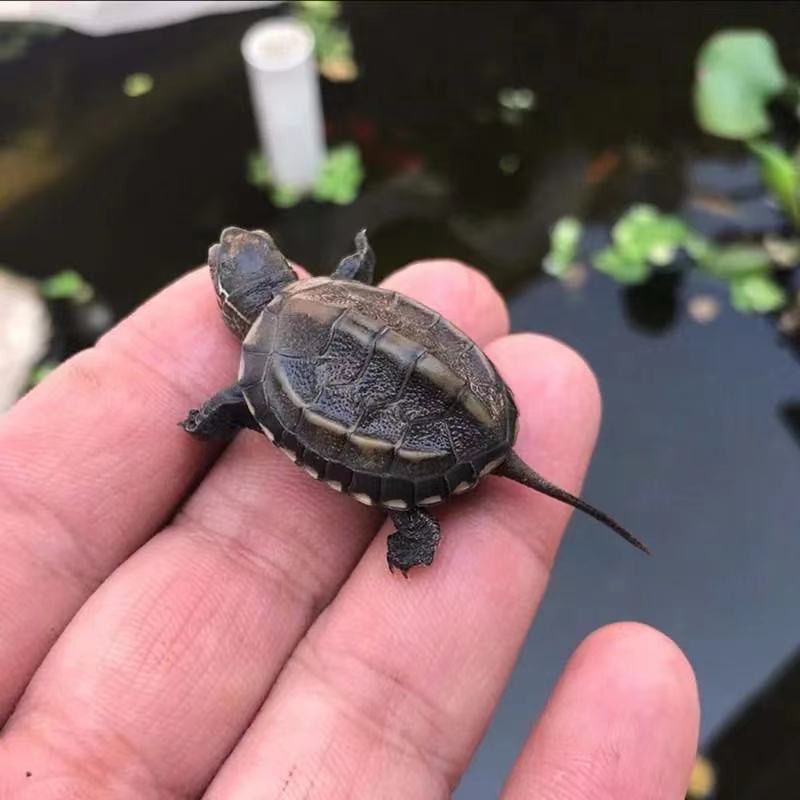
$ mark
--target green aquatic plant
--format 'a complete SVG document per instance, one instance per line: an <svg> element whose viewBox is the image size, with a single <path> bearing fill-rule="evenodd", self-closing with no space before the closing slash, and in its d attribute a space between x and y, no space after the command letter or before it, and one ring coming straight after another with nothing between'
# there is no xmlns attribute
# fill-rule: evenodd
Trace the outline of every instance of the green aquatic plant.
<svg viewBox="0 0 800 800"><path fill-rule="evenodd" d="M275 183L266 159L259 152L252 152L248 155L246 171L246 180L253 186L266 192L272 204L279 208L289 208L299 203L304 197L304 193Z"/></svg>
<svg viewBox="0 0 800 800"><path fill-rule="evenodd" d="M613 227L611 244L589 256L593 267L625 285L643 284L659 269L676 266L681 251L701 271L727 283L732 305L743 313L766 313L782 309L787 303L786 292L772 276L773 261L765 246L750 244L717 244L698 233L676 216L663 213L653 206L640 204L632 207ZM551 249L544 261L544 270L551 274L564 279L580 248L581 224L571 216L558 221L551 232Z"/></svg>
<svg viewBox="0 0 800 800"><path fill-rule="evenodd" d="M36 386L58 367L58 362L50 360L40 362L32 371L28 380L30 387Z"/></svg>
<svg viewBox="0 0 800 800"><path fill-rule="evenodd" d="M535 92L527 87L516 88L510 87L506 87L499 90L497 97L499 105L504 108L511 111L530 111L534 109L536 100Z"/></svg>
<svg viewBox="0 0 800 800"><path fill-rule="evenodd" d="M670 264L674 259L679 247L697 247L693 233L676 217L660 213L655 207L643 204L632 207L612 228L612 244L596 254L592 260L595 268L612 276L621 283L632 284L642 283L649 278L653 269Z"/></svg>
<svg viewBox="0 0 800 800"><path fill-rule="evenodd" d="M133 73L125 77L122 86L123 93L127 96L133 98L139 97L149 93L154 88L154 80L151 74L145 73Z"/></svg>
<svg viewBox="0 0 800 800"><path fill-rule="evenodd" d="M561 219L554 225L550 232L550 249L543 262L543 269L549 274L560 278L565 276L570 267L574 264L577 258L583 227L579 220L574 217L569 216Z"/></svg>
<svg viewBox="0 0 800 800"><path fill-rule="evenodd" d="M777 144L762 138L774 128L768 104L781 99L798 115L800 95L800 80L786 71L780 62L774 41L767 32L759 30L726 30L717 33L705 43L698 54L694 92L696 117L699 125L707 132L717 136L742 141L758 161L762 180L794 226L800 230L800 166L797 153L792 155ZM773 265L782 266L781 253L772 247L743 244L730 246L727 253L718 254L704 264L708 272L730 278L732 304L740 311L765 313L783 308L788 302L786 291L769 275Z"/></svg>
<svg viewBox="0 0 800 800"><path fill-rule="evenodd" d="M743 313L766 313L776 311L784 307L787 302L787 296L785 290L779 285L765 272L758 272L734 278L730 283L730 293L732 306Z"/></svg>
<svg viewBox="0 0 800 800"><path fill-rule="evenodd" d="M706 242L706 248L698 259L699 266L712 276L732 280L757 273L764 273L771 269L772 263L768 252L763 246L754 244L734 244L719 246Z"/></svg>
<svg viewBox="0 0 800 800"><path fill-rule="evenodd" d="M94 297L94 289L76 270L64 270L42 281L39 286L40 294L47 300L70 300L78 304L89 303Z"/></svg>
<svg viewBox="0 0 800 800"><path fill-rule="evenodd" d="M698 125L710 134L743 142L758 162L762 181L796 229L800 230L800 149L794 155L765 137L773 128L769 104L782 100L796 115L800 114L800 80L783 69L773 39L761 30L723 30L711 36L700 49L695 67L694 104ZM792 239L765 237L763 243L745 241L721 244L703 236L676 216L663 213L650 205L634 205L613 225L610 245L588 256L594 267L624 285L644 284L661 268L690 263L704 273L727 283L732 306L743 313L769 313L785 308L791 300L775 274L777 270L796 267L800 261L800 244ZM544 261L544 270L562 279L579 246L570 235L579 228L575 219L568 216L556 224L551 233L551 248ZM676 259L681 252L688 256L687 260Z"/></svg>
<svg viewBox="0 0 800 800"><path fill-rule="evenodd" d="M746 143L759 162L762 179L766 185L775 196L783 209L796 227L800 230L800 167L796 156L792 157L777 145L763 140L753 140Z"/></svg>
<svg viewBox="0 0 800 800"><path fill-rule="evenodd" d="M83 309L88 307L97 296L94 287L76 270L69 269L58 272L39 282L38 290L41 297L49 301L65 301L74 307ZM58 362L50 357L38 363L32 370L28 379L29 388L35 386L48 376L58 366Z"/></svg>
<svg viewBox="0 0 800 800"><path fill-rule="evenodd" d="M739 140L745 140L768 133L772 126L766 105L785 89L788 78L780 63L773 40L767 33L759 30L726 30L713 35L702 47L697 58L694 98L697 119L703 129L717 136Z"/></svg>
<svg viewBox="0 0 800 800"><path fill-rule="evenodd" d="M282 208L288 208L296 205L308 196L319 202L347 205L353 202L358 196L364 177L364 170L359 148L354 143L344 143L329 150L319 175L312 188L306 193L274 183L267 161L259 153L252 153L248 156L247 167L247 179L250 184L267 192L273 205Z"/></svg>
<svg viewBox="0 0 800 800"><path fill-rule="evenodd" d="M773 263L768 252L763 246L751 244L716 245L709 243L707 249L697 261L697 266L708 274L728 282L729 293L732 306L742 313L767 313L777 311L785 307L788 301L787 293L772 275Z"/></svg>
<svg viewBox="0 0 800 800"><path fill-rule="evenodd" d="M348 29L340 23L341 4L335 0L297 0L292 5L292 11L295 17L310 27L315 39L315 53L320 73L329 80L336 82L347 82L355 80L358 76L358 68L354 58L352 41Z"/></svg>
<svg viewBox="0 0 800 800"><path fill-rule="evenodd" d="M694 92L696 117L700 127L710 134L744 142L760 164L762 179L796 227L800 227L800 167L796 156L786 152L781 146L761 138L772 130L773 124L769 111L769 103L780 99L797 114L800 109L800 79L786 72L781 64L772 36L761 30L725 30L714 35L702 46L697 59Z"/></svg>
<svg viewBox="0 0 800 800"><path fill-rule="evenodd" d="M333 148L329 151L321 172L313 188L312 197L321 202L328 202L340 205L347 205L353 202L358 195L360 187L364 177L364 172L360 152L356 145L347 143Z"/></svg>
<svg viewBox="0 0 800 800"><path fill-rule="evenodd" d="M505 87L498 90L497 101L500 108L500 119L505 123L512 126L520 126L524 121L525 117L536 109L536 93L528 87Z"/></svg>

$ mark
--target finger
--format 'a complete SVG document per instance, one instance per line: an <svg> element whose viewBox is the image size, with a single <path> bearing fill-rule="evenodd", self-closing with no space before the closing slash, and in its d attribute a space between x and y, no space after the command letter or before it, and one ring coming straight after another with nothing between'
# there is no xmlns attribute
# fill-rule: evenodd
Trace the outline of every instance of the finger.
<svg viewBox="0 0 800 800"><path fill-rule="evenodd" d="M497 338L508 333L510 325L507 307L495 288L484 274L457 261L447 260L416 261L390 276L385 283L386 287L415 298L437 311L481 345L485 345Z"/></svg>
<svg viewBox="0 0 800 800"><path fill-rule="evenodd" d="M126 779L144 781L143 774L179 793L193 794L202 788L248 724L294 645L352 568L381 521L370 510L314 482L256 434L246 433L235 441L209 473L173 526L149 543L115 573L83 609L38 674L10 724L7 739L19 748L30 747L44 736L66 741L57 766L96 762L125 766ZM409 267L390 281L433 306L480 339L504 333L508 319L502 300L481 275L458 264L430 262ZM138 797L150 796L137 784ZM58 727L68 719L70 732ZM122 736L125 748L115 747Z"/></svg>
<svg viewBox="0 0 800 800"><path fill-rule="evenodd" d="M629 800L678 800L685 797L697 745L699 716L696 682L690 665L675 644L655 630L639 624L618 624L599 630L586 639L571 658L543 714L516 763L503 794L504 800L545 797L554 800L595 800L617 798Z"/></svg>
<svg viewBox="0 0 800 800"><path fill-rule="evenodd" d="M261 712L208 791L211 800L243 800L285 792L299 797L306 790L327 798L448 797L475 749L507 679L546 582L553 555L569 511L565 507L509 481L489 477L475 492L453 500L438 514L444 536L433 566L413 571L408 580L386 574L386 530L374 542L340 593L298 646ZM572 351L548 339L524 334L499 340L486 350L514 392L522 415L517 450L546 475L572 489L579 484L596 432L600 402L592 374Z"/></svg>
<svg viewBox="0 0 800 800"><path fill-rule="evenodd" d="M194 272L163 291L109 333L95 347L72 358L0 419L0 698L0 724L48 648L85 599L109 573L164 522L213 457L213 451L201 447L176 427L191 399L205 395L234 371L236 343L222 327L206 269Z"/></svg>

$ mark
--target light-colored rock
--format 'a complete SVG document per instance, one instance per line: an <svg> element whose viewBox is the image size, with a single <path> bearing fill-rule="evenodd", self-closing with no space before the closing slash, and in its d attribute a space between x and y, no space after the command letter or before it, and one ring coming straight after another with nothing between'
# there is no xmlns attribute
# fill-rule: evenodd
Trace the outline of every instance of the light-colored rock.
<svg viewBox="0 0 800 800"><path fill-rule="evenodd" d="M26 388L33 368L46 352L51 333L51 323L45 302L41 299L35 282L17 276L0 268L0 412L9 408Z"/></svg>

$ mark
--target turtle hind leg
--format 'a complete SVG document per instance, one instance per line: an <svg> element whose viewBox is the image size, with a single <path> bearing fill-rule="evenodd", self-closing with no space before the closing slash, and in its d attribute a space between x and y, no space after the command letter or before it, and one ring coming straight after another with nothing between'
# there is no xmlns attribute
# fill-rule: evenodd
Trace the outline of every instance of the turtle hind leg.
<svg viewBox="0 0 800 800"><path fill-rule="evenodd" d="M388 537L388 548L387 559L390 570L398 569L407 577L408 570L415 566L431 564L441 537L439 522L427 511L418 508L407 511L391 511L390 516L396 528L395 532Z"/></svg>
<svg viewBox="0 0 800 800"><path fill-rule="evenodd" d="M356 251L342 259L332 275L334 279L354 280L369 284L373 284L375 264L375 256L368 242L365 230L361 230L355 237Z"/></svg>
<svg viewBox="0 0 800 800"><path fill-rule="evenodd" d="M242 428L261 430L247 408L240 385L236 384L219 392L205 402L201 408L190 410L185 420L178 424L187 432L200 439L219 438L229 438Z"/></svg>
<svg viewBox="0 0 800 800"><path fill-rule="evenodd" d="M495 474L510 479L580 510L609 527L629 543L648 554L649 549L628 531L608 515L581 499L560 488L537 473L518 456L515 451L511 450L506 459L496 470Z"/></svg>

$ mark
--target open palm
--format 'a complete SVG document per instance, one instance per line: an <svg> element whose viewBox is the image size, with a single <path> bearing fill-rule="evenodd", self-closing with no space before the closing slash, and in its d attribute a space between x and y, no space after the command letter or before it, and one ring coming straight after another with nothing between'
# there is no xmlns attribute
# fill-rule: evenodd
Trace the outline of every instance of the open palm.
<svg viewBox="0 0 800 800"><path fill-rule="evenodd" d="M381 515L312 481L254 432L244 432L228 447L194 441L176 425L191 405L234 379L239 345L222 326L206 269L179 280L119 325L94 348L74 357L0 419L0 720L0 799L209 798L214 800L440 798L450 795L479 744L541 598L569 509L509 481L489 477L476 491L449 502L440 515L444 538L434 565L404 577L387 571ZM577 649L507 781L503 798L677 800L683 796L696 745L698 709L693 672L674 643L646 626L622 623L596 632ZM386 284L434 308L484 346L518 400L522 422L517 449L534 467L567 488L577 490L596 435L601 403L594 379L578 355L547 337L508 334L508 316L501 298L480 273L453 262L421 262L394 274Z"/></svg>

